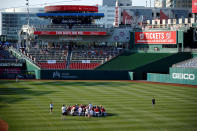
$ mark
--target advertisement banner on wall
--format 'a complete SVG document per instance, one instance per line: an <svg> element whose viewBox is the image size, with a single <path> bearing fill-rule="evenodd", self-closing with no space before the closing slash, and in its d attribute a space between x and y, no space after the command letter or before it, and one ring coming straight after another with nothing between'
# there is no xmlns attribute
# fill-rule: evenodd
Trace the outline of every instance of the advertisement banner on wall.
<svg viewBox="0 0 197 131"><path fill-rule="evenodd" d="M156 31L154 32L135 32L135 44L174 44L178 43L175 41L177 41L176 36L176 31Z"/></svg>
<svg viewBox="0 0 197 131"><path fill-rule="evenodd" d="M55 64L56 62L56 60L47 60L47 63L51 64Z"/></svg>
<svg viewBox="0 0 197 131"><path fill-rule="evenodd" d="M86 36L95 35L99 35L104 36L102 35L107 35L107 32L93 31L34 31L34 35L75 35L73 36L80 35Z"/></svg>
<svg viewBox="0 0 197 131"><path fill-rule="evenodd" d="M18 73L22 70L19 68L0 68L0 75L2 73L6 73L4 72L9 73Z"/></svg>
<svg viewBox="0 0 197 131"><path fill-rule="evenodd" d="M82 60L82 63L90 63L90 60Z"/></svg>
<svg viewBox="0 0 197 131"><path fill-rule="evenodd" d="M22 63L0 63L0 67L22 67Z"/></svg>
<svg viewBox="0 0 197 131"><path fill-rule="evenodd" d="M197 13L197 0L192 0L192 13Z"/></svg>

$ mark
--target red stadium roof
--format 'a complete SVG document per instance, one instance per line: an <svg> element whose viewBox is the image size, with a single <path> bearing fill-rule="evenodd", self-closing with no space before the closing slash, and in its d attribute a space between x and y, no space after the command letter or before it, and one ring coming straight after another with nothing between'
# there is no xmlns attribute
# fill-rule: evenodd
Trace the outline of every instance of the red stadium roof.
<svg viewBox="0 0 197 131"><path fill-rule="evenodd" d="M74 5L57 5L55 6L46 6L45 8L45 12L54 12L69 11L75 11L80 12L84 11L91 12L98 12L98 7L96 6L88 6Z"/></svg>

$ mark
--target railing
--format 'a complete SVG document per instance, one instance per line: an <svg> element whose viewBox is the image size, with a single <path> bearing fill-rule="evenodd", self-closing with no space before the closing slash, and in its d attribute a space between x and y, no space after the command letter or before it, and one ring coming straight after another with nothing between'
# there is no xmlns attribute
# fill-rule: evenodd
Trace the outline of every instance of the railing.
<svg viewBox="0 0 197 131"><path fill-rule="evenodd" d="M50 28L55 29L60 28L63 29L61 28L68 29L69 29L69 26L68 25L60 24L51 24L49 25L34 25L33 28ZM75 24L77 25L73 25L72 28L72 29L77 28L103 28L106 26L102 25L88 24Z"/></svg>
<svg viewBox="0 0 197 131"><path fill-rule="evenodd" d="M12 47L10 47L9 50L15 53L19 58L24 59L25 59L36 66L38 67L36 68L40 68L34 61L25 55L21 52Z"/></svg>
<svg viewBox="0 0 197 131"><path fill-rule="evenodd" d="M185 53L188 52L193 53L197 53L197 49L187 48L182 49L184 50L180 50L177 48L160 48L157 50L152 49L148 48L137 48L129 50L129 52L146 52L150 53L148 52L153 53L170 53L185 52Z"/></svg>
<svg viewBox="0 0 197 131"><path fill-rule="evenodd" d="M140 53L177 53L178 51L178 49L176 48L163 48L155 50L154 49L144 48L139 48L135 49L128 50L130 51L128 52L133 52L137 53L135 52Z"/></svg>
<svg viewBox="0 0 197 131"><path fill-rule="evenodd" d="M188 48L184 48L182 52L188 52L197 53L197 49Z"/></svg>
<svg viewBox="0 0 197 131"><path fill-rule="evenodd" d="M176 25L170 24L172 25L168 24L169 25L163 24L154 25L148 24L146 24L142 26L142 30L151 30L149 29L154 30L161 30L159 29L165 30L163 29L170 30L180 30L187 31L191 26L192 25L186 24L174 24Z"/></svg>
<svg viewBox="0 0 197 131"><path fill-rule="evenodd" d="M80 24L82 25L75 25L71 27L73 28L69 28L69 26L63 25L38 25L33 27L35 31L47 31L45 30L50 31L66 31L64 30L69 31L106 31L109 35L112 31L113 33L113 28L106 28L102 25L86 25Z"/></svg>

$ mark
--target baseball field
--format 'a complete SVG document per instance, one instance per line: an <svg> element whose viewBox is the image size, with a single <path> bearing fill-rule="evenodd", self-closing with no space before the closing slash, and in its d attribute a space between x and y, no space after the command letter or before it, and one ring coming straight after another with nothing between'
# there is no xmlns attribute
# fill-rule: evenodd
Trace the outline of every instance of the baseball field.
<svg viewBox="0 0 197 131"><path fill-rule="evenodd" d="M0 119L7 123L9 131L77 131L135 131L197 131L197 86L171 85L149 83L130 81L39 81L21 80L17 83L13 80L0 80ZM89 118L81 116L66 116L66 120L61 120L61 107L64 103L66 105L83 104L87 104L91 103L94 105L102 105L106 108L107 116L105 117L93 117ZM49 113L49 105L51 101L54 103L54 109L53 113ZM152 107L152 99L154 95L156 101L156 105ZM4 126L1 123L0 126Z"/></svg>

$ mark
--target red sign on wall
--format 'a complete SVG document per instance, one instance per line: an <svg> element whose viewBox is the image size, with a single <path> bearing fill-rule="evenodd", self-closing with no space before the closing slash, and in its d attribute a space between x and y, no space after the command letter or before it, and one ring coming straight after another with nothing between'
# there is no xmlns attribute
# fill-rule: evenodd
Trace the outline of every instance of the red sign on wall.
<svg viewBox="0 0 197 131"><path fill-rule="evenodd" d="M59 11L57 12L64 11L85 11L94 12L98 12L98 7L96 6L89 6L75 5L56 5L54 6L46 6L45 8L45 12L55 12Z"/></svg>
<svg viewBox="0 0 197 131"><path fill-rule="evenodd" d="M192 0L192 13L197 13L197 0Z"/></svg>
<svg viewBox="0 0 197 131"><path fill-rule="evenodd" d="M176 31L158 31L156 32L135 32L135 44L176 44Z"/></svg>
<svg viewBox="0 0 197 131"><path fill-rule="evenodd" d="M35 30L34 35L89 35L87 36L94 35L107 35L107 33L106 32L92 31L36 31Z"/></svg>

